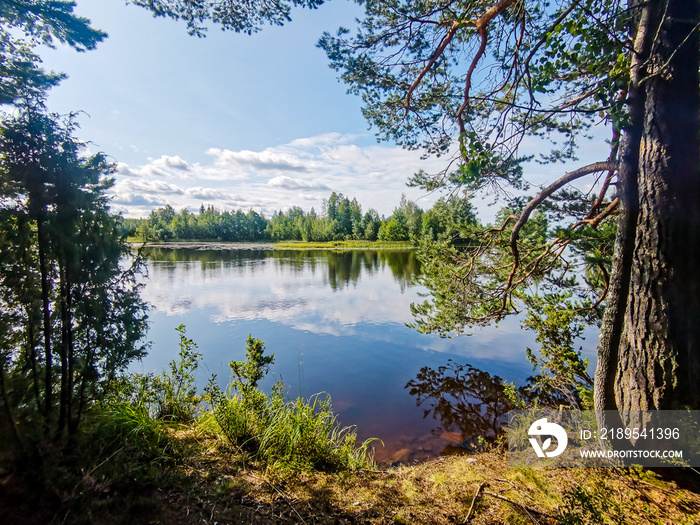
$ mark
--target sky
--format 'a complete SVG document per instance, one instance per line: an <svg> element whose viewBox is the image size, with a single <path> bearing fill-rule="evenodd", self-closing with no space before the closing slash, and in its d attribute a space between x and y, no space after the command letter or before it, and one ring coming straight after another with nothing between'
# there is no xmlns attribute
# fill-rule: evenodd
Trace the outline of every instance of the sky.
<svg viewBox="0 0 700 525"><path fill-rule="evenodd" d="M355 18L362 15L359 6L346 0L334 0L316 10L293 10L293 21L282 27L267 27L253 36L240 35L211 26L205 39L188 35L184 23L151 16L150 12L120 0L78 0L75 12L109 35L95 50L79 54L66 46L39 52L46 68L69 75L49 96L48 108L59 113L79 112L80 138L89 142L89 150L104 152L118 165L111 208L129 217L140 217L165 204L194 211L204 204L222 210L253 209L269 217L274 211L294 206L321 211L323 201L334 191L356 198L366 212L371 207L383 215L390 215L403 194L427 210L440 195L405 186L408 178L420 169L434 173L445 167L445 158L422 159L419 151L406 151L390 143L379 143L361 113L361 99L348 93L316 43L324 31L334 32L340 26L352 26ZM532 166L530 176L539 181L553 180L565 172L565 168ZM599 154L589 145L582 157Z"/></svg>

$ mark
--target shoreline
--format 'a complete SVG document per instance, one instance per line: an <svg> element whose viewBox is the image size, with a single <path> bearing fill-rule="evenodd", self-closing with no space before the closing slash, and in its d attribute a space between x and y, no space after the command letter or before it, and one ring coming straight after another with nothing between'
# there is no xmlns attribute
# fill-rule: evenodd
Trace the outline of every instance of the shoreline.
<svg viewBox="0 0 700 525"><path fill-rule="evenodd" d="M186 241L158 242L128 241L129 245L134 246L149 248L182 249L207 250L271 250L275 249L275 243L267 242L234 242L212 241Z"/></svg>
<svg viewBox="0 0 700 525"><path fill-rule="evenodd" d="M146 242L133 240L127 242L132 246L151 248L207 250L233 251L238 250L414 250L416 247L404 242L398 242L394 244L388 244L384 242L377 242L375 246L366 241L337 241L321 242L285 241L277 243L269 242L235 242L213 241L174 241L156 242L150 241Z"/></svg>

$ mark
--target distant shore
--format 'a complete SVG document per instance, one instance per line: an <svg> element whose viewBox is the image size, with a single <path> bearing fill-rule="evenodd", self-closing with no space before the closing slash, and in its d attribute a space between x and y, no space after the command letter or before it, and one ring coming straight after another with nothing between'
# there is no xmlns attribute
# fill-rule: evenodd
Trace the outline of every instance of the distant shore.
<svg viewBox="0 0 700 525"><path fill-rule="evenodd" d="M142 246L148 248L183 249L204 250L271 250L275 249L275 243L269 242L234 242L212 241L176 241L154 242L150 241L146 242L133 240L129 240L129 244L136 246Z"/></svg>
<svg viewBox="0 0 700 525"><path fill-rule="evenodd" d="M414 248L408 241L338 241L320 242L286 241L276 243L270 242L233 242L193 240L189 241L165 241L161 242L129 240L130 244L150 248L181 249L206 250L293 250L319 249L340 250L365 249L377 250L400 249L406 250Z"/></svg>

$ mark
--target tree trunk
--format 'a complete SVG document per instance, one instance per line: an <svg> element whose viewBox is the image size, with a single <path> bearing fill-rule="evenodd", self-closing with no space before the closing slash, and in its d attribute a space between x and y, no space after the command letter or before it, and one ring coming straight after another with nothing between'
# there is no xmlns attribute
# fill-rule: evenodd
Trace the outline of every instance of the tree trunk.
<svg viewBox="0 0 700 525"><path fill-rule="evenodd" d="M621 204L609 302L603 322L598 350L598 368L596 372L596 409L625 411L700 408L700 279L700 96L698 70L700 63L700 41L696 25L700 19L700 3L696 0L653 0L629 6L640 11L635 15L633 36L636 52L632 61L631 80L628 99L630 120L625 128L618 188Z"/></svg>
<svg viewBox="0 0 700 525"><path fill-rule="evenodd" d="M70 417L70 402L72 394L70 378L70 370L69 361L72 357L69 352L70 344L70 306L69 308L70 295L65 258L59 249L60 256L59 267L60 310L61 326L61 343L59 347L60 365L60 399L57 429L55 437L57 440L61 438L67 423Z"/></svg>
<svg viewBox="0 0 700 525"><path fill-rule="evenodd" d="M37 363L37 356L35 339L34 334L34 329L35 327L33 318L32 305L25 307L26 322L25 326L26 334L27 335L25 344L30 360L30 364L32 376L32 385L38 412L45 416L45 407L41 405L40 381Z"/></svg>
<svg viewBox="0 0 700 525"><path fill-rule="evenodd" d="M12 413L12 408L13 404L10 400L7 391L6 386L4 364L4 357L0 362L0 398L2 399L5 410L5 415L7 424L11 430L11 434L19 450L24 452L24 445L17 427L17 422Z"/></svg>
<svg viewBox="0 0 700 525"><path fill-rule="evenodd" d="M41 399L39 370L36 335L35 330L40 330L41 308L35 299L34 294L36 284L32 278L27 278L24 292L27 299L23 301L25 316L25 332L26 336L25 347L30 361L31 375L31 381L38 412L46 417L45 408L42 404ZM21 260L27 271L27 275L30 277L35 261L32 257L28 243L32 242L33 236L31 230L31 218L22 213L17 215L17 223L23 239L21 246Z"/></svg>
<svg viewBox="0 0 700 525"><path fill-rule="evenodd" d="M48 436L50 432L53 410L53 364L51 342L52 337L50 305L50 287L47 263L46 259L47 249L47 239L44 231L45 225L41 215L36 220L39 260L41 281L44 347L45 355L45 381L44 385L45 391L44 399L45 403L45 430Z"/></svg>

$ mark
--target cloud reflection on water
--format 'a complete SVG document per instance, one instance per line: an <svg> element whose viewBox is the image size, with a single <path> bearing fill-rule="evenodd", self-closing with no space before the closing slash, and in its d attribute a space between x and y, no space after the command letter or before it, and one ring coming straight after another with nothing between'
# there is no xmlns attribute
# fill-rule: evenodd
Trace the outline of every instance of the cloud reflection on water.
<svg viewBox="0 0 700 525"><path fill-rule="evenodd" d="M194 309L209 311L212 323L261 320L284 324L296 330L339 336L361 335L358 325L402 325L411 321L410 304L423 300L420 295L425 289L410 282L420 268L413 252L385 252L357 250L350 252L292 251L252 251L244 252L168 250L150 250L149 278L143 296L155 311L171 316L184 316ZM497 328L475 329L469 338L443 339L430 336L417 339L416 345L426 351L450 353L488 359L521 360L525 346L534 344L534 338L520 328L518 319L512 318L504 321ZM392 332L386 331L387 340L393 336Z"/></svg>
<svg viewBox="0 0 700 525"><path fill-rule="evenodd" d="M153 350L141 365L144 371L164 368L176 352L175 326L184 323L204 354L203 373L216 373L223 383L228 376L228 361L243 358L244 339L249 332L264 340L277 359L269 383L282 378L288 386L290 398L324 391L330 393L344 424L357 424L361 438L380 437L388 446L377 453L387 461L411 460L441 453L447 441L431 437L432 421L422 419L422 411L404 388L423 366L439 367L451 358L483 369L520 384L532 371L525 357L525 347L535 347L534 335L521 329L517 318L506 319L497 326L473 331L473 336L448 339L418 333L404 325L411 320L410 303L422 300L419 293L426 291L410 282L420 269L413 252L345 251L212 251L154 249L149 251L149 274L142 296L151 304Z"/></svg>

